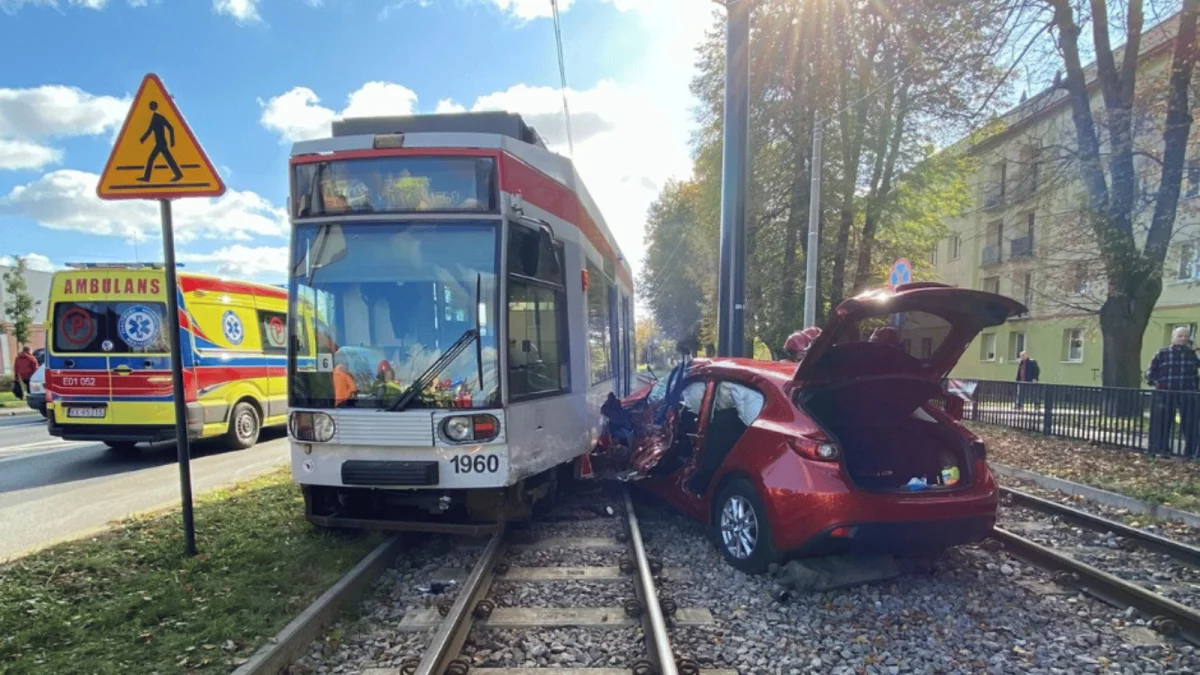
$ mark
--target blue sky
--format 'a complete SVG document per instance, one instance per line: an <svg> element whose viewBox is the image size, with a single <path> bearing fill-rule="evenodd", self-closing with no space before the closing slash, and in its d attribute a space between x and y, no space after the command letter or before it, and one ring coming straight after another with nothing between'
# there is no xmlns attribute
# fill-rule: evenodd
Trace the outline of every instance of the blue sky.
<svg viewBox="0 0 1200 675"><path fill-rule="evenodd" d="M222 198L181 200L175 204L178 255L190 268L270 281L281 280L286 242L286 160L291 141L326 135L334 117L470 109L507 109L525 114L558 152L566 153L550 0L0 0L0 62L8 64L0 74L0 255L30 255L43 266L75 261L160 260L157 206L152 202L102 202L94 196L95 183L134 92L147 71L158 73L223 178L229 190ZM691 100L688 91L696 44L712 20L714 4L703 0L559 0L577 165L624 250L637 265L646 208L666 178L686 176Z"/></svg>

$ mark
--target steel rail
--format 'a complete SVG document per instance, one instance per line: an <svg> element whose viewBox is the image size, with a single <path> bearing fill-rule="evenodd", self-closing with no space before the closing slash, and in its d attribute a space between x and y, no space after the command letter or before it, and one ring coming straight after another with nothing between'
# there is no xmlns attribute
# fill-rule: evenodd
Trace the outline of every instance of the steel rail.
<svg viewBox="0 0 1200 675"><path fill-rule="evenodd" d="M1085 563L998 527L994 527L992 536L1004 544L1011 553L1036 565L1049 569L1071 572L1078 576L1077 583L1095 597L1114 606L1122 608L1131 606L1155 618L1162 617L1175 623L1183 637L1193 644L1200 645L1200 613L1194 609L1119 578Z"/></svg>
<svg viewBox="0 0 1200 675"><path fill-rule="evenodd" d="M654 583L650 565L642 538L638 520L627 487L623 493L630 545L633 552L636 574L634 578L635 592L643 606L643 622L647 648L651 662L656 667L658 675L679 675L665 620Z"/></svg>
<svg viewBox="0 0 1200 675"><path fill-rule="evenodd" d="M1165 537L1100 516L1030 494L1013 488L1000 487L1001 496L1011 496L1014 501L1034 509L1050 514L1060 516L1094 530L1109 531L1137 542L1147 547L1193 565L1200 566L1200 547L1195 546Z"/></svg>
<svg viewBox="0 0 1200 675"><path fill-rule="evenodd" d="M443 675L451 661L458 657L472 627L472 615L477 604L489 590L494 576L496 563L501 551L505 532L498 532L492 536L433 638L416 668L415 675Z"/></svg>

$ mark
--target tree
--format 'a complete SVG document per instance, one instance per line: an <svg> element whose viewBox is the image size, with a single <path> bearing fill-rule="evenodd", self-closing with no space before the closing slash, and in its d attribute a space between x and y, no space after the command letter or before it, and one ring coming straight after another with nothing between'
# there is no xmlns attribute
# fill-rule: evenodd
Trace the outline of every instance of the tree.
<svg viewBox="0 0 1200 675"><path fill-rule="evenodd" d="M2 275L7 298L4 307L5 312L12 324L11 333L19 344L23 345L28 343L33 322L34 299L27 289L25 278L27 271L27 264L25 258L18 256L14 256L14 266Z"/></svg>
<svg viewBox="0 0 1200 675"><path fill-rule="evenodd" d="M1158 153L1149 153L1158 171L1150 221L1142 225L1136 217L1139 196L1135 157L1141 154L1134 125L1144 18L1142 0L1124 0L1124 50L1112 48L1109 7L1106 0L1090 0L1085 10L1069 0L1042 0L1053 15L1049 20L1066 75L1055 83L1067 93L1074 132L1074 163L1087 198L1081 215L1092 235L1103 271L1106 294L1098 311L1103 342L1102 378L1105 386L1139 387L1141 382L1141 355L1143 335L1162 289L1162 272L1176 217L1192 120L1189 99L1194 67L1198 56L1197 29L1200 0L1183 0L1177 22L1165 92L1165 111ZM1080 40L1090 12L1091 48L1095 55L1094 82L1082 63ZM1101 93L1099 110L1094 110L1091 91L1093 83Z"/></svg>
<svg viewBox="0 0 1200 675"><path fill-rule="evenodd" d="M899 256L924 259L942 231L941 217L960 207L953 194L965 193L965 176L955 161L931 161L931 147L957 129L966 129L999 79L988 56L993 38L990 3L982 0L917 0L883 5L865 0L760 0L753 5L750 74L750 174L747 222L746 323L748 334L777 354L789 333L801 328L808 240L813 127L821 125L825 138L821 203L817 322L852 289L882 283L885 264ZM724 86L724 16L719 16L698 51L697 72L691 88L699 101L691 180L665 186L646 223L648 253L639 291L668 337L693 332L697 346L715 342ZM667 262L677 246L684 261ZM673 272L666 267L680 264L687 269Z"/></svg>

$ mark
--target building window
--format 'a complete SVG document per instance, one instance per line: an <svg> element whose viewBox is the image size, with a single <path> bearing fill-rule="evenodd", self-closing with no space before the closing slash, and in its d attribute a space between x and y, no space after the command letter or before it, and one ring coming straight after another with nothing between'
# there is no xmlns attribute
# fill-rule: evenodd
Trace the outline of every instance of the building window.
<svg viewBox="0 0 1200 675"><path fill-rule="evenodd" d="M1200 246L1196 242L1182 244L1180 248L1180 257L1177 278L1180 280L1200 280Z"/></svg>
<svg viewBox="0 0 1200 675"><path fill-rule="evenodd" d="M956 260L960 258L961 254L961 235L956 234L951 238L950 247L952 260Z"/></svg>
<svg viewBox="0 0 1200 675"><path fill-rule="evenodd" d="M1000 279L997 275L992 277L983 278L982 289L986 292L996 294L1000 294Z"/></svg>
<svg viewBox="0 0 1200 675"><path fill-rule="evenodd" d="M1025 351L1026 345L1026 334L1023 332L1011 332L1009 336L1009 358L1014 361L1019 360L1021 352Z"/></svg>
<svg viewBox="0 0 1200 675"><path fill-rule="evenodd" d="M1087 263L1077 263L1072 266L1072 290L1075 295L1086 295L1089 291L1089 272Z"/></svg>
<svg viewBox="0 0 1200 675"><path fill-rule="evenodd" d="M590 365L590 383L594 385L613 377L612 351L610 318L609 287L607 280L599 269L588 261L587 268L589 283L587 295L589 325L588 330Z"/></svg>
<svg viewBox="0 0 1200 675"><path fill-rule="evenodd" d="M1200 158L1196 158L1189 161L1187 169L1187 181L1186 196L1190 198L1200 196Z"/></svg>
<svg viewBox="0 0 1200 675"><path fill-rule="evenodd" d="M1071 363L1078 363L1083 361L1083 329L1078 328L1064 330L1063 335L1063 341L1062 360Z"/></svg>
<svg viewBox="0 0 1200 675"><path fill-rule="evenodd" d="M929 260L931 265L938 265L938 245L936 242L931 249L929 256Z"/></svg>
<svg viewBox="0 0 1200 675"><path fill-rule="evenodd" d="M996 358L996 333L985 333L981 335L981 342L980 361L994 361Z"/></svg>
<svg viewBox="0 0 1200 675"><path fill-rule="evenodd" d="M1023 275L1023 288L1022 301L1026 308L1031 310L1033 305L1034 296L1033 277L1032 273L1027 273Z"/></svg>

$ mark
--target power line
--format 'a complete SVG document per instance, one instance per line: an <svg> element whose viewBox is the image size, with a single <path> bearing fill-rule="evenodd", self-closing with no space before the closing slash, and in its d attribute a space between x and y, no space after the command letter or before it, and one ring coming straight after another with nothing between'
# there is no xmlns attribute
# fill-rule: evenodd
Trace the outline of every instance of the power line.
<svg viewBox="0 0 1200 675"><path fill-rule="evenodd" d="M569 153L573 158L573 143L571 119L567 97L567 81L565 71L565 62L563 52L560 20L557 0L550 0L552 10L557 50L561 90Z"/></svg>

